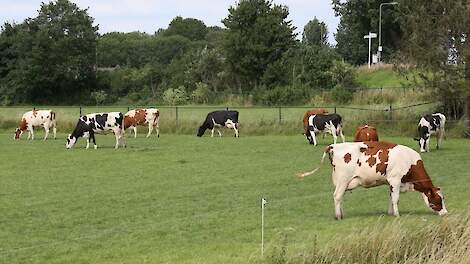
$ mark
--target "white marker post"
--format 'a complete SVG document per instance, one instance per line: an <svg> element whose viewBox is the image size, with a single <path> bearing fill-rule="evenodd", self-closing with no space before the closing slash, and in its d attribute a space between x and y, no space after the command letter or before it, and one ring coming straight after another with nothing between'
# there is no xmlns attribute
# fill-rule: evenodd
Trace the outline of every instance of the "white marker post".
<svg viewBox="0 0 470 264"><path fill-rule="evenodd" d="M371 66L371 46L372 38L376 38L378 34L369 32L369 34L364 36L364 39L368 39L369 48L368 59L368 68L372 67Z"/></svg>
<svg viewBox="0 0 470 264"><path fill-rule="evenodd" d="M261 254L263 257L264 253L264 210L266 203L267 205L267 200L264 198L262 198L261 201L261 226Z"/></svg>

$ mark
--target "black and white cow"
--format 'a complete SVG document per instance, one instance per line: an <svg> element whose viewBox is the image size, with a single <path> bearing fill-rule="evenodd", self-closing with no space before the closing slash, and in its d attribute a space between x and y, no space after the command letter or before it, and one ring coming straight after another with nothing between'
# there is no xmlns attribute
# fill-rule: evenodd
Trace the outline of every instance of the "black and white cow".
<svg viewBox="0 0 470 264"><path fill-rule="evenodd" d="M437 138L437 149L439 149L441 145L442 141L444 137L446 117L441 113L433 113L435 114L424 115L420 120L418 126L418 134L419 138L414 139L419 142L420 150L422 152L429 152L429 143L431 134L436 134Z"/></svg>
<svg viewBox="0 0 470 264"><path fill-rule="evenodd" d="M220 127L226 127L232 129L234 129L235 133L235 137L239 137L239 130L238 132L239 126L238 120L239 112L237 111L216 111L208 113L206 118L202 125L200 126L198 131L197 136L201 138L207 129L211 129L211 137L215 136L214 135L214 129ZM222 136L221 132L217 129L220 138Z"/></svg>
<svg viewBox="0 0 470 264"><path fill-rule="evenodd" d="M315 134L320 132L332 134L334 141L335 145L337 141L337 136L341 136L343 143L345 142L345 138L342 131L342 119L340 115L336 114L324 114L322 115L312 115L308 116L308 126L305 135L310 144L317 145L317 142Z"/></svg>
<svg viewBox="0 0 470 264"><path fill-rule="evenodd" d="M121 139L124 147L125 145L123 120L124 122L124 115L119 112L110 112L108 113L96 113L90 114L80 117L76 126L73 132L68 136L66 144L66 148L69 149L73 147L77 140L81 137L87 138L87 142L86 149L90 148L89 147L90 139L92 139L94 144L94 148L97 149L95 138L95 133L100 134L105 134L109 132L113 132L116 138L115 148L118 149Z"/></svg>

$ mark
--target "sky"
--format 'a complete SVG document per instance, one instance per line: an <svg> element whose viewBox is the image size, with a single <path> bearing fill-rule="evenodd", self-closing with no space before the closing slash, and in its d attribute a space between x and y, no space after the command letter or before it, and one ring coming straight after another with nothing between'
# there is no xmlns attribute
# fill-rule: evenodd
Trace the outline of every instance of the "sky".
<svg viewBox="0 0 470 264"><path fill-rule="evenodd" d="M202 20L208 26L223 26L221 20L227 16L229 6L236 4L236 0L70 0L82 8L89 8L89 14L95 18L95 24L99 24L99 32L103 33L115 31L125 32L140 31L152 34L160 28L167 28L170 21L177 16L196 18ZM327 24L329 32L329 42L334 44L334 34L340 19L334 16L330 0L274 0L274 3L288 5L290 12L290 19L297 28L296 32L300 35L306 23L315 17ZM41 2L49 2L49 0L0 0L0 23L2 24L7 21L20 23L28 17L35 17L40 6Z"/></svg>

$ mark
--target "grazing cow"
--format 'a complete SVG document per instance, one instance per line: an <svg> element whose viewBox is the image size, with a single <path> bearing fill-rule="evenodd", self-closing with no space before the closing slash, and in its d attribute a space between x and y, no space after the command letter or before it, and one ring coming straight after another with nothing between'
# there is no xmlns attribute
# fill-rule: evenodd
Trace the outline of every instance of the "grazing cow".
<svg viewBox="0 0 470 264"><path fill-rule="evenodd" d="M437 138L437 149L439 149L441 145L442 141L444 137L446 117L440 113L434 113L436 114L431 114L421 117L420 121L418 125L418 132L419 138L414 139L419 142L420 150L422 152L429 152L429 143L431 134L436 134Z"/></svg>
<svg viewBox="0 0 470 264"><path fill-rule="evenodd" d="M308 117L312 115L321 115L328 114L328 111L322 108L318 108L316 109L309 110L304 114L303 119L304 131L305 135L308 131Z"/></svg>
<svg viewBox="0 0 470 264"><path fill-rule="evenodd" d="M50 110L35 110L24 113L23 115L18 128L16 128L14 139L19 139L24 131L28 129L28 141L30 138L34 141L34 127L43 126L45 130L45 134L44 141L48 138L50 128L53 128L54 139L56 139L56 131L57 133L56 124L56 113Z"/></svg>
<svg viewBox="0 0 470 264"><path fill-rule="evenodd" d="M379 141L379 140L376 128L371 126L365 125L357 128L354 140L354 142L374 141Z"/></svg>
<svg viewBox="0 0 470 264"><path fill-rule="evenodd" d="M211 129L211 138L214 134L214 129L220 127L226 127L232 129L234 129L235 133L235 137L239 137L239 125L238 121L239 111L227 111L216 111L208 113L206 118L202 125L200 126L198 131L197 136L200 137L204 134L206 129ZM217 129L220 138L222 136L221 132Z"/></svg>
<svg viewBox="0 0 470 264"><path fill-rule="evenodd" d="M337 114L329 114L325 115L314 115L308 116L308 124L305 135L310 144L317 145L317 142L315 134L321 132L326 133L330 133L333 137L335 145L337 141L337 136L341 136L343 142L345 142L345 138L342 131L342 118ZM304 121L305 124L305 118Z"/></svg>
<svg viewBox="0 0 470 264"><path fill-rule="evenodd" d="M334 193L335 215L338 220L343 218L342 201L345 191L354 189L359 186L368 188L386 184L390 185L390 200L388 212L390 215L399 216L398 206L399 196L400 192L413 191L421 192L426 205L439 214L442 215L448 213L444 204L444 199L440 189L434 186L424 167L423 162L419 154L411 148L401 145L384 142L376 142L370 141L364 142L334 144L327 147L323 156L322 162L326 155L329 155L330 160L333 167L332 178L334 184L336 188ZM319 168L309 172L297 175L302 178L316 172Z"/></svg>
<svg viewBox="0 0 470 264"><path fill-rule="evenodd" d="M133 129L135 139L137 136L137 126L140 125L148 124L149 128L148 129L147 139L150 135L155 127L157 133L157 137L159 137L159 119L160 113L158 109L137 109L131 110L126 113L124 117L124 130L129 129L127 128Z"/></svg>
<svg viewBox="0 0 470 264"><path fill-rule="evenodd" d="M114 133L116 140L115 148L117 149L122 139L122 145L125 146L124 133L124 121L124 117L122 113L118 112L111 112L107 113L96 113L90 114L80 117L76 126L73 132L68 136L66 144L66 148L69 149L73 147L77 140L81 137L87 138L87 142L86 149L89 149L90 139L92 139L94 144L94 148L97 149L95 138L95 133L101 134L105 134L110 131Z"/></svg>

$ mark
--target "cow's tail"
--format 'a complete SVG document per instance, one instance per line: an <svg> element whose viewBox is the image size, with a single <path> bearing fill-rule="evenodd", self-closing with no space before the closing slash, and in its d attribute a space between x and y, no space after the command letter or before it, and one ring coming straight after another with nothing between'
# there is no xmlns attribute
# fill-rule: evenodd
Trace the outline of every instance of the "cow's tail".
<svg viewBox="0 0 470 264"><path fill-rule="evenodd" d="M296 175L299 179L303 179L305 177L315 174L321 167L321 166L324 162L324 160L327 154L330 155L330 152L332 148L331 146L328 146L325 150L322 157L321 161L320 166L319 166L311 171L307 172L301 173L296 174Z"/></svg>

